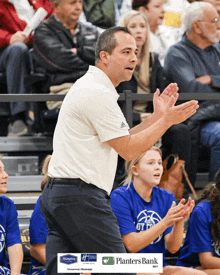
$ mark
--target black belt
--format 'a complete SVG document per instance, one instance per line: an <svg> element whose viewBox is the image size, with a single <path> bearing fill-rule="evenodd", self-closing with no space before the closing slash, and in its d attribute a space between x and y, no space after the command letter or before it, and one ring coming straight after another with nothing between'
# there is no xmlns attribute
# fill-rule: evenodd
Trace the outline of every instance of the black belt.
<svg viewBox="0 0 220 275"><path fill-rule="evenodd" d="M107 196L107 192L104 190L99 188L95 185L91 184L89 184L79 178L53 178L49 177L49 179L47 183L47 188L52 188L53 185L73 185L77 186L81 188L81 187L90 189L94 189L94 188L100 192L104 193L105 195L106 196Z"/></svg>
<svg viewBox="0 0 220 275"><path fill-rule="evenodd" d="M55 185L57 184L68 185L72 185L70 184L76 185L78 186L84 184L88 184L79 178L49 178L49 184Z"/></svg>

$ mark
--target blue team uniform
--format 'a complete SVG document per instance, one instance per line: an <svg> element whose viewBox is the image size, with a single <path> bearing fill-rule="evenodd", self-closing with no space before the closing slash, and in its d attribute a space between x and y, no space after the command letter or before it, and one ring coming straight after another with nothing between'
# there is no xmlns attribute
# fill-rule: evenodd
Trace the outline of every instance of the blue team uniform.
<svg viewBox="0 0 220 275"><path fill-rule="evenodd" d="M10 274L10 270L8 265L8 261L6 257L6 248L16 244L21 243L21 239L20 234L17 212L13 201L8 198L4 196L0 196L0 274L2 275L6 275Z"/></svg>
<svg viewBox="0 0 220 275"><path fill-rule="evenodd" d="M40 203L41 196L40 196L35 206L34 210L30 219L29 233L30 235L30 244L46 244L46 241L48 233L48 228L44 217L41 212L39 203ZM46 274L46 270L44 265L35 259L31 257L31 266L29 274L39 275L43 275Z"/></svg>
<svg viewBox="0 0 220 275"><path fill-rule="evenodd" d="M149 229L163 219L166 215L172 204L175 199L173 194L156 186L152 190L152 197L150 202L146 202L135 190L132 182L129 188L127 184L114 190L111 194L111 204L113 211L117 218L119 224L120 230L122 236L129 233L134 232L140 232ZM148 246L138 252L141 253L163 253L164 266L166 266L165 259L165 245L164 236L172 231L173 225L164 231L162 235L161 235Z"/></svg>
<svg viewBox="0 0 220 275"><path fill-rule="evenodd" d="M207 252L213 252L213 256L220 257L220 249L214 249L212 236L211 233L211 227L212 219L211 212L210 208L211 206L209 201L202 201L195 207L191 215L189 225L187 231L187 233L183 247L181 248L180 255L176 263L176 265L180 266L193 267L201 266L199 259L198 253Z"/></svg>

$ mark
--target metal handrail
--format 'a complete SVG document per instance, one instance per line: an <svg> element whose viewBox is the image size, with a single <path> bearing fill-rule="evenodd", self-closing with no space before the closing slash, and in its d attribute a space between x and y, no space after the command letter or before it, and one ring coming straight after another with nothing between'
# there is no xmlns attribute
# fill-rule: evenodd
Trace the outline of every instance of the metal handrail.
<svg viewBox="0 0 220 275"><path fill-rule="evenodd" d="M14 102L21 101L34 102L55 101L61 101L64 99L65 95L43 94L18 94L20 95L14 94L0 94L0 102ZM120 93L119 101L125 100L126 102L126 113L125 115L128 123L131 128L133 124L132 117L132 101L137 100L143 100L152 101L153 99L153 94L142 94L132 93L132 91L128 90L127 90L123 92L125 93ZM177 100L191 100L195 99L200 101L205 100L220 100L220 93L206 93L208 94L202 93L180 93L179 95L179 99Z"/></svg>
<svg viewBox="0 0 220 275"><path fill-rule="evenodd" d="M59 101L64 99L65 95L44 94L18 94L20 95L14 94L0 94L0 102L6 102L27 101L33 101L37 102L50 101ZM220 100L220 93L206 93L208 94L202 93L180 93L179 98L179 100L190 100L194 99L199 100ZM131 101L136 100L152 100L153 98L153 94L139 94L133 93L130 91L126 91L125 93L121 93L119 94L120 96L119 100L125 100L125 94L129 95Z"/></svg>

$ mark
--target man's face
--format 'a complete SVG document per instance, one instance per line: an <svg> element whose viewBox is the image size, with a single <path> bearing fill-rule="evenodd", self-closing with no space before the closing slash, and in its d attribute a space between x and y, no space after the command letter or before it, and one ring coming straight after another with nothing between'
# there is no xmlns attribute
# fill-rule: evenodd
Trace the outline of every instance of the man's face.
<svg viewBox="0 0 220 275"><path fill-rule="evenodd" d="M65 24L70 24L78 21L79 18L82 11L82 0L63 0L59 6L55 9L56 13L61 21Z"/></svg>
<svg viewBox="0 0 220 275"><path fill-rule="evenodd" d="M201 35L200 35L207 47L208 46L209 46L219 42L219 34L220 24L218 20L219 20L219 15L217 11L214 7L206 7L204 11L204 16L199 20L198 21L200 28L201 31Z"/></svg>
<svg viewBox="0 0 220 275"><path fill-rule="evenodd" d="M113 51L111 55L107 53L108 64L107 65L108 75L112 82L115 87L119 85L119 83L125 81L129 81L131 78L137 63L137 49L136 42L132 35L120 31L120 32L115 33L115 37L117 41L117 45Z"/></svg>

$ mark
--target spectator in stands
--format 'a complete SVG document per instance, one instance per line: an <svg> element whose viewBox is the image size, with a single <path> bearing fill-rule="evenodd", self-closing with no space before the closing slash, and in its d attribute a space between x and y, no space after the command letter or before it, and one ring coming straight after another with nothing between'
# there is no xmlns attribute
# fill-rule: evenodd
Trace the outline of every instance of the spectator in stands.
<svg viewBox="0 0 220 275"><path fill-rule="evenodd" d="M149 48L148 46L150 42L149 29L145 14L139 11L131 10L122 16L119 25L128 27L136 41L138 49L138 64L130 81L123 82L117 87L117 91L121 93L125 90L131 90L133 93L144 94L154 93L158 87L162 91L164 88L163 70L160 64L157 53L149 52ZM169 128L162 138L162 148L164 159L170 154L178 154L180 159L186 160L186 169L191 179L190 167L191 141L190 133L186 125L182 124L178 124ZM153 112L153 106L152 102L148 102L144 100L142 101L133 101L133 121L134 125L137 125ZM125 101L119 102L119 104L125 114ZM119 158L119 165L123 166L123 162ZM186 184L186 188L188 188L188 184Z"/></svg>
<svg viewBox="0 0 220 275"><path fill-rule="evenodd" d="M183 19L184 13L186 9L189 5L189 2L186 0L165 0L164 3L163 7L165 12L163 24L159 26L160 31L166 39L166 40L170 40L170 45L172 45L180 41L185 31L183 23Z"/></svg>
<svg viewBox="0 0 220 275"><path fill-rule="evenodd" d="M131 161L127 162L127 168L128 176L125 181L125 185L114 190L111 194L111 204L113 211L117 218L119 224L120 230L125 247L131 253L163 253L163 275L170 275L174 274L183 275L189 274L199 275L206 274L201 271L196 271L190 268L170 266L165 263L165 244L171 253L177 252L182 244L184 219L188 217L194 206L194 202L190 197L184 206L185 199L182 199L177 206L174 197L172 193L158 187L163 171L161 153L160 149L156 147L152 147L151 149L145 152Z"/></svg>
<svg viewBox="0 0 220 275"><path fill-rule="evenodd" d="M216 10L211 4L203 2L193 2L186 11L186 15L184 20L186 28L186 33L180 42L172 46L168 51L165 61L164 71L168 81L174 82L178 83L181 93L220 93L220 67L219 69L220 60L219 30L220 26L219 19L219 15ZM188 121L188 125L191 132L192 140L191 163L192 167L196 172L198 157L198 145L201 141L202 145L210 148L211 152L209 172L209 181L213 181L214 177L220 166L220 124L219 101L204 101L200 106L198 114Z"/></svg>
<svg viewBox="0 0 220 275"><path fill-rule="evenodd" d="M29 233L30 235L30 247L31 261L31 265L29 275L45 275L46 273L46 240L48 233L48 228L44 217L41 212L39 204L40 204L40 202L41 196L40 196L35 206L34 210L30 219ZM43 191L44 188L48 179L48 166L52 155L48 155L45 159L43 163L42 172L44 174L44 178L41 184L41 190Z"/></svg>
<svg viewBox="0 0 220 275"><path fill-rule="evenodd" d="M172 40L169 36L168 39L164 33L160 31L160 25L163 23L164 17L165 12L163 6L163 0L133 0L132 3L132 7L134 10L138 10L146 14L150 29L150 50L151 52L155 52L159 54L160 61L162 66L164 65L164 60L166 53L168 49L172 44Z"/></svg>
<svg viewBox="0 0 220 275"><path fill-rule="evenodd" d="M161 25L159 25L155 35L159 36L159 37L161 41L157 41L157 45L161 44L162 42L161 47L165 47L164 46L163 44L167 45L167 47L176 43L181 39L184 32L185 31L183 27L182 20L183 15L184 11L188 6L189 4L187 0L163 0L164 18L164 19ZM132 8L132 0L124 0L120 11L122 15ZM136 5L145 5L145 2L148 6L149 1L137 0L138 1L133 1L135 6ZM157 51L158 55L162 51L167 52L161 48L161 50L158 46L152 45L153 51ZM155 8L160 8L158 4L155 0L155 4L156 2ZM162 61L162 65L163 63L164 59L163 57ZM155 12L155 9L152 11ZM157 48L155 50L154 47L155 47Z"/></svg>
<svg viewBox="0 0 220 275"><path fill-rule="evenodd" d="M220 1L218 0L201 0L201 1L209 3L213 5L216 9L219 14L220 14ZM196 1L198 0L194 0Z"/></svg>
<svg viewBox="0 0 220 275"><path fill-rule="evenodd" d="M0 274L5 275L9 274L13 275L17 275L21 273L21 269L23 260L23 253L20 234L17 212L13 201L5 196L0 196ZM7 192L7 185L8 175L5 170L4 165L0 157L0 193L3 194ZM9 260L9 265L8 260L6 254L6 249L7 249Z"/></svg>
<svg viewBox="0 0 220 275"><path fill-rule="evenodd" d="M81 21L84 23L88 23L92 24L91 21L101 34L105 29L117 25L122 14L126 13L128 10L132 9L132 5L131 4L132 0L105 0L101 2L94 1L90 0L84 0L83 3L83 11L79 19Z"/></svg>
<svg viewBox="0 0 220 275"><path fill-rule="evenodd" d="M32 42L32 34L28 38L24 31L25 28L37 9L43 7L48 12L48 16L52 15L53 10L49 0L40 0L36 1L32 0L29 1L25 0L20 1L12 0L9 1L5 0L0 0L0 22L1 26L0 31L0 45L1 49L0 54L0 72L6 73L7 91L10 94L24 94L27 92L24 85L24 79L28 72L28 46L30 46ZM8 136L20 136L28 134L28 129L26 123L26 115L27 107L25 102L18 101L18 102L10 102L11 120L8 129Z"/></svg>
<svg viewBox="0 0 220 275"><path fill-rule="evenodd" d="M85 74L88 69L89 65L94 65L95 61L95 46L98 36L98 32L95 27L86 25L78 21L80 15L82 11L82 0L78 0L74 1L70 0L51 0L53 6L56 13L53 15L36 29L34 36L34 52L33 56L38 66L45 69L50 78L51 85L50 89L51 93L58 93L65 94L76 80ZM60 107L61 103L57 106L55 103L48 105L49 110L58 107Z"/></svg>
<svg viewBox="0 0 220 275"><path fill-rule="evenodd" d="M207 274L212 275L220 275L220 226L219 222L220 212L220 171L217 172L215 183L211 183L205 187L200 197L196 202L196 206L193 211L190 218L186 236L184 244L180 251L180 255L175 265L182 266L188 266L196 268L203 271Z"/></svg>

